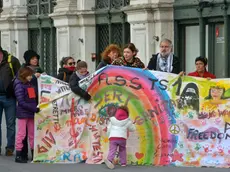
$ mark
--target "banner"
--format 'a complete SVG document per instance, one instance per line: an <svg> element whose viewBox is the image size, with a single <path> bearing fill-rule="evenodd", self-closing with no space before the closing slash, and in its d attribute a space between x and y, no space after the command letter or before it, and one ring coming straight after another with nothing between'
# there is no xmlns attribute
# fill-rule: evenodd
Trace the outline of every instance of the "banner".
<svg viewBox="0 0 230 172"><path fill-rule="evenodd" d="M80 81L80 86L88 91L93 98L89 103L72 93L67 83L46 75L42 75L39 80L39 96L41 112L35 116L35 139L34 162L59 163L72 163L85 162L91 164L100 164L107 157L108 151L109 139L107 133L107 125L109 121L109 117L113 116L118 106L123 105L128 106L130 113L130 117L135 123L137 129L136 132L130 132L127 142L127 158L128 164L139 165L150 165L163 166L167 165L180 166L193 166L200 167L202 166L230 168L230 79L209 80L201 78L183 77L174 74L117 66L108 66ZM116 157L115 163L119 162Z"/></svg>

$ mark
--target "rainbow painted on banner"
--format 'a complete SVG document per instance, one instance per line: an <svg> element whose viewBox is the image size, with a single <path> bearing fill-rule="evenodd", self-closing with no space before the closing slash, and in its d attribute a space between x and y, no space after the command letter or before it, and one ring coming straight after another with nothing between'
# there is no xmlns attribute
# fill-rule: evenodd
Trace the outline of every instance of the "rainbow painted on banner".
<svg viewBox="0 0 230 172"><path fill-rule="evenodd" d="M136 131L128 133L127 146L127 158L128 164L141 165L150 165L163 166L167 165L180 166L195 166L230 167L230 79L210 80L200 78L186 77L188 76L180 77L178 75L166 73L119 66L107 66L97 71L88 77L80 81L79 85L90 93L92 100L87 102L72 93L67 83L47 75L42 75L39 80L39 96L41 113L35 115L35 123L36 127L35 138L34 161L38 162L53 163L76 163L84 161L90 164L101 164L107 156L109 145L109 139L107 133L107 125L110 117L113 116L116 109L119 105L128 105L131 120L135 121ZM119 162L116 154L115 163Z"/></svg>

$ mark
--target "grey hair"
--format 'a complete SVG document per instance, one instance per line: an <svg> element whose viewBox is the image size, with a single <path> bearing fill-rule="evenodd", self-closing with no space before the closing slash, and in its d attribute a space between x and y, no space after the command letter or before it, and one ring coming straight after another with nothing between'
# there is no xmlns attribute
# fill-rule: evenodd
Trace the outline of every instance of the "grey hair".
<svg viewBox="0 0 230 172"><path fill-rule="evenodd" d="M160 45L164 42L170 43L168 44L170 45L168 46L173 47L172 41L166 38L165 38L161 40Z"/></svg>

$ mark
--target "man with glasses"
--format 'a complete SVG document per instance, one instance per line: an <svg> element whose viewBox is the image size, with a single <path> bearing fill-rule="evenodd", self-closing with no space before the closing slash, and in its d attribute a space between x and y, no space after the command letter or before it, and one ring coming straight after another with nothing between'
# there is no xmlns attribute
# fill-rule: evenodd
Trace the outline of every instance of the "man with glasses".
<svg viewBox="0 0 230 172"><path fill-rule="evenodd" d="M172 41L168 39L163 39L160 43L160 53L154 54L153 54L151 59L150 60L147 68L150 70L162 71L165 72L178 74L181 72L180 67L180 62L178 58L172 52Z"/></svg>

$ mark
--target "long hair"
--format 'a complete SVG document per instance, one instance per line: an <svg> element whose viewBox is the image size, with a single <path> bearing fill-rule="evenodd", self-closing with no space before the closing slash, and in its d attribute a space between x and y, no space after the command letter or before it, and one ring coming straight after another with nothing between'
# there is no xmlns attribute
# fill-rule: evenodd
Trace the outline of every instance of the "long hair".
<svg viewBox="0 0 230 172"><path fill-rule="evenodd" d="M223 87L215 86L217 87L213 86L215 87L210 87L209 92L209 94L206 98L205 96L205 100L208 100L213 99L211 95L211 89L214 89L212 88L217 89L223 89L223 94L221 95L221 99L226 99L228 98L224 96L225 92L225 88Z"/></svg>
<svg viewBox="0 0 230 172"><path fill-rule="evenodd" d="M31 76L35 73L34 72L30 67L24 67L20 69L19 68L18 74L18 78L21 82L25 83L28 82L26 78L29 76Z"/></svg>
<svg viewBox="0 0 230 172"><path fill-rule="evenodd" d="M110 61L111 60L109 56L108 58L109 53L112 51L117 51L118 55L119 58L121 55L121 50L119 46L115 44L110 44L110 45L106 47L106 48L101 55L102 58L106 61Z"/></svg>

